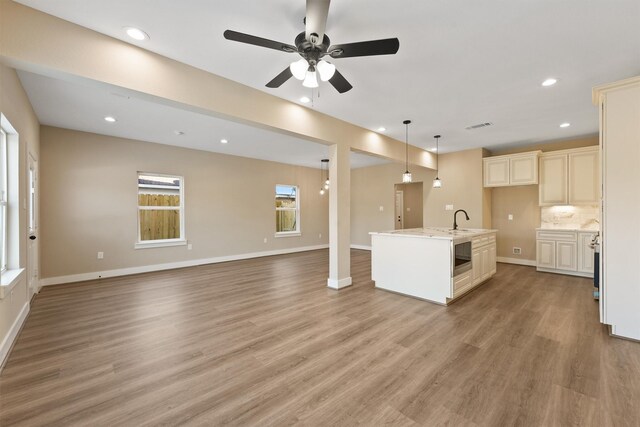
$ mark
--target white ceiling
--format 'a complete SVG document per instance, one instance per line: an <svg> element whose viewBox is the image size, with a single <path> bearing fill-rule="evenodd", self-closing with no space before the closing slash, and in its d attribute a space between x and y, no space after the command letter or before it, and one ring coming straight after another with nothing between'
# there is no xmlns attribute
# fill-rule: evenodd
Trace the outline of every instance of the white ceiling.
<svg viewBox="0 0 640 427"><path fill-rule="evenodd" d="M591 86L640 74L640 0L486 0L482 1L446 0L393 2L380 0L334 0L331 4L326 32L334 44L390 37L401 39L398 55L340 59L333 62L355 88L340 95L328 84L323 84L313 107L322 112L370 129L386 126L388 135L404 141L403 119L411 118L410 143L423 148L433 148L433 134L442 133L441 153L477 147L497 148L595 134L598 127L597 111L591 103ZM292 101L311 93L293 78L277 90L263 86L298 56L229 41L223 38L223 30L230 29L293 44L294 37L303 30L305 0L217 0L153 0L19 0L24 4L144 48ZM139 42L129 39L122 30L126 26L140 27L150 35L150 40ZM557 77L560 83L545 89L539 84L547 77ZM490 121L494 126L472 131L464 130L467 126ZM558 128L561 122L571 122L570 128Z"/></svg>
<svg viewBox="0 0 640 427"><path fill-rule="evenodd" d="M103 86L80 85L19 70L20 80L41 123L46 125L195 149L285 163L316 168L320 168L320 160L328 157L328 146L277 133L132 97L116 89L110 90ZM389 162L384 159L351 152L351 168L371 166ZM108 123L104 119L107 115L116 118L116 123ZM220 139L226 139L228 143L222 144Z"/></svg>

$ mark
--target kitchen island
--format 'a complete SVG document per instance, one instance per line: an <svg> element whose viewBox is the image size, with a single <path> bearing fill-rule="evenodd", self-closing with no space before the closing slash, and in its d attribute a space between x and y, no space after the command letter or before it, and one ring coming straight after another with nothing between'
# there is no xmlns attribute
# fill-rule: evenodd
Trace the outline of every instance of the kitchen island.
<svg viewBox="0 0 640 427"><path fill-rule="evenodd" d="M380 232L371 232L372 248L372 279L378 288L426 300L440 304L447 305L492 277L496 271L496 230L484 229L462 229L454 230L443 228L420 228Z"/></svg>

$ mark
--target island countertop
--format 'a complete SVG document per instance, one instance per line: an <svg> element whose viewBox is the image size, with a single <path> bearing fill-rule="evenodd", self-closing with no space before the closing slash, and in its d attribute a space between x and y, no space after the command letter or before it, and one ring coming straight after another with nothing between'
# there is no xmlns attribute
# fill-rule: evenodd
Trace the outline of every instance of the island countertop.
<svg viewBox="0 0 640 427"><path fill-rule="evenodd" d="M426 228L420 228L374 232L368 233L371 235L377 235L396 236L422 238L444 239L451 240L461 238L471 238L485 234L498 232L494 229L478 229L462 228L455 230L447 228L428 227Z"/></svg>

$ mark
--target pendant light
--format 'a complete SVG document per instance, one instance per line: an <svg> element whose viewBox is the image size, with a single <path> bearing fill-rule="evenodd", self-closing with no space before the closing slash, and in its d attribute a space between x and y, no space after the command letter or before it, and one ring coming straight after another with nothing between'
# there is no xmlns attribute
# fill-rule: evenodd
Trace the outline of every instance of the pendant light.
<svg viewBox="0 0 640 427"><path fill-rule="evenodd" d="M408 145L409 147L408 140L408 126L411 122L411 120L406 120L402 122L404 123L406 128L406 133L405 137L406 141L405 152L405 164L406 168L405 172L402 176L402 182L405 183L411 183L412 181L412 176L408 169Z"/></svg>
<svg viewBox="0 0 640 427"><path fill-rule="evenodd" d="M439 144L438 142L441 135L435 135L434 137L436 140L436 177L433 181L433 188L441 188L442 186L442 181L439 179L438 174L438 164L439 148Z"/></svg>
<svg viewBox="0 0 640 427"><path fill-rule="evenodd" d="M320 195L324 195L325 191L329 189L329 185L328 166L329 159L322 159L321 162L321 184ZM326 168L326 179L325 176L325 165L327 165Z"/></svg>

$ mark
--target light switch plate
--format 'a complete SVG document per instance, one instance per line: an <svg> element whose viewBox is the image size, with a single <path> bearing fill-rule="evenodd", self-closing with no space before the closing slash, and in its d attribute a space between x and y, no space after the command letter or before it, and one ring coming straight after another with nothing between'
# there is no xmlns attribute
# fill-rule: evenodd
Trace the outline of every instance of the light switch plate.
<svg viewBox="0 0 640 427"><path fill-rule="evenodd" d="M514 219L513 214L509 214L508 216L508 220L511 221Z"/></svg>
<svg viewBox="0 0 640 427"><path fill-rule="evenodd" d="M453 207L452 203L451 205L445 205L445 210L450 211L452 211L454 207Z"/></svg>
<svg viewBox="0 0 640 427"><path fill-rule="evenodd" d="M384 211L384 206L380 205L382 206L379 206L379 211L382 212Z"/></svg>

